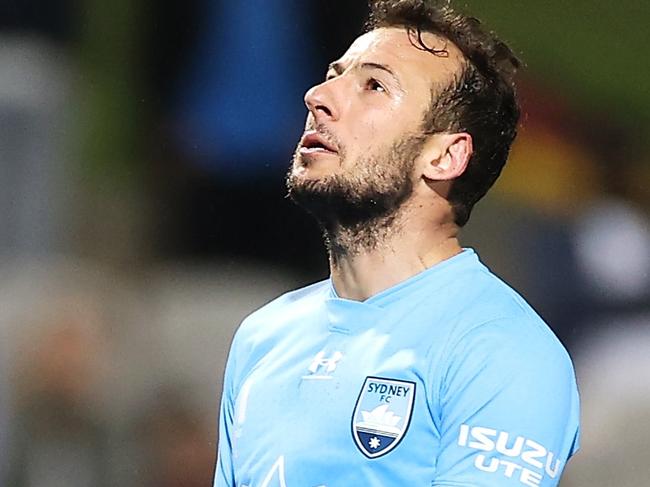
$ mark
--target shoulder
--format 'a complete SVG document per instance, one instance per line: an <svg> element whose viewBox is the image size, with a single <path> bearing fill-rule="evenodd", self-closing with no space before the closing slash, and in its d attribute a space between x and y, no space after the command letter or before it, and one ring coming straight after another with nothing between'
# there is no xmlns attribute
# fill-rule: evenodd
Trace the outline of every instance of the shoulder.
<svg viewBox="0 0 650 487"><path fill-rule="evenodd" d="M542 318L521 295L477 260L475 265L466 268L455 278L453 293L454 304L447 318L450 325L450 341L456 341L478 335L489 336L508 341L535 342L540 346L540 341L552 348L564 349L548 325Z"/></svg>
<svg viewBox="0 0 650 487"><path fill-rule="evenodd" d="M547 428L530 426L531 437L545 438L549 429L566 430L572 440L578 428L579 401L573 363L566 349L541 317L513 290L494 275L486 273L482 276L474 276L472 289L465 295L467 305L450 327L447 342L436 371L431 371L435 386L432 390L434 402L446 411L457 410L468 412L484 410L489 424L500 425L505 432L507 425L530 422L536 419Z"/></svg>
<svg viewBox="0 0 650 487"><path fill-rule="evenodd" d="M548 326L538 317L521 313L501 316L487 321L477 322L464 326L459 326L450 339L448 344L446 362L452 366L467 367L472 365L482 369L488 367L498 371L507 372L527 373L531 378L541 372L550 379L557 376L574 377L573 365L568 353L563 345Z"/></svg>
<svg viewBox="0 0 650 487"><path fill-rule="evenodd" d="M575 374L572 361L565 348L548 325L520 295L496 276L486 270L474 276L472 288L464 295L465 305L450 327L446 348L442 357L447 380L460 379L457 385L464 387L473 381L479 390L484 387L490 390L495 386L530 395L532 385L549 400L564 392L569 403L575 399ZM443 387L452 385L443 378Z"/></svg>
<svg viewBox="0 0 650 487"><path fill-rule="evenodd" d="M476 259L474 264L460 270L448 288L450 304L440 325L446 329L446 340L440 358L448 367L479 368L492 367L496 370L516 369L529 375L543 371L549 378L553 376L574 377L573 365L567 352L552 330L522 296Z"/></svg>
<svg viewBox="0 0 650 487"><path fill-rule="evenodd" d="M263 357L284 340L301 333L300 327L309 326L328 292L328 281L324 281L293 291L284 294L268 303L244 319L233 337L228 358L227 376L236 388Z"/></svg>
<svg viewBox="0 0 650 487"><path fill-rule="evenodd" d="M235 335L233 345L251 344L255 342L264 341L274 336L279 336L285 328L298 321L303 317L314 313L325 299L329 288L329 280L324 280L293 291L288 292L278 297L252 313L243 320Z"/></svg>
<svg viewBox="0 0 650 487"><path fill-rule="evenodd" d="M480 261L478 255L471 249L466 249L461 254L434 267L418 284L421 290L416 297L422 295L425 299L421 301L425 306L445 307L444 319L448 322L456 317L461 318L470 323L480 323L506 316L527 316L534 320L539 318L537 314L521 296Z"/></svg>

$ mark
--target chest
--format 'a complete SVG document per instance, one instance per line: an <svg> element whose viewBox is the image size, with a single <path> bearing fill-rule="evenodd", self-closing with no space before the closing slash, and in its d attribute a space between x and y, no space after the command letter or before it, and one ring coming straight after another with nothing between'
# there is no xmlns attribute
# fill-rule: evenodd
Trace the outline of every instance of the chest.
<svg viewBox="0 0 650 487"><path fill-rule="evenodd" d="M355 335L328 332L311 337L301 336L299 343L288 337L259 359L244 381L236 400L234 457L240 464L240 471L252 472L261 465L276 465L280 458L284 462L283 469L291 471L294 477L303 476L301 485L327 485L322 479L337 465L337 478L363 475L364 469L376 469L380 464L392 470L432 468L437 435L427 403L426 360L423 350L389 334L371 329Z"/></svg>

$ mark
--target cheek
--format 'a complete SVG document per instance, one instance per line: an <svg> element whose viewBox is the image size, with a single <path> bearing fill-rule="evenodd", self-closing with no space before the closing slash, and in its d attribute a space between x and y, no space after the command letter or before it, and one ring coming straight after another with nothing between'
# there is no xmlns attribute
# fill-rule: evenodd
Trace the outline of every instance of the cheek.
<svg viewBox="0 0 650 487"><path fill-rule="evenodd" d="M358 158L362 158L370 154L374 154L382 148L389 146L405 132L404 128L411 126L413 120L406 120L404 116L404 107L396 102L388 106L384 105L367 110L363 118L358 118L354 124L350 133L350 137L344 142L346 159L353 161Z"/></svg>
<svg viewBox="0 0 650 487"><path fill-rule="evenodd" d="M397 102L392 103L369 111L369 115L365 121L361 124L362 130L364 131L368 141L372 140L381 142L381 141L394 138L406 129L413 124L412 117L406 107Z"/></svg>
<svg viewBox="0 0 650 487"><path fill-rule="evenodd" d="M353 144L347 149L363 154L380 144L383 139L385 139L386 131L381 129L381 122L374 118L370 118L368 121L357 124L354 134L351 140Z"/></svg>

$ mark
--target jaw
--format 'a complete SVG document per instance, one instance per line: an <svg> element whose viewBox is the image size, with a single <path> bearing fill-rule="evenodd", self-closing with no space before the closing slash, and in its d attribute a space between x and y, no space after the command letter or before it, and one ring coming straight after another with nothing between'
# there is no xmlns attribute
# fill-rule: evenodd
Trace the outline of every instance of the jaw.
<svg viewBox="0 0 650 487"><path fill-rule="evenodd" d="M304 180L318 180L342 173L342 162L338 154L330 152L316 153L305 153L298 151L294 157L291 173L291 177Z"/></svg>

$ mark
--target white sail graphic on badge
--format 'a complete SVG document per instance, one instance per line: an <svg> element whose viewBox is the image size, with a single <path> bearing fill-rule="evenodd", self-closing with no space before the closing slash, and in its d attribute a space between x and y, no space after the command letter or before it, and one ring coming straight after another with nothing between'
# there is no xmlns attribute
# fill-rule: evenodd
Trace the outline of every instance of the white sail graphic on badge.
<svg viewBox="0 0 650 487"><path fill-rule="evenodd" d="M402 418L396 415L391 411L388 410L388 405L384 404L377 407L371 411L361 411L363 421L356 424L357 428L369 431L380 431L386 434L393 434L397 436L401 433L401 429L396 427L399 422Z"/></svg>

